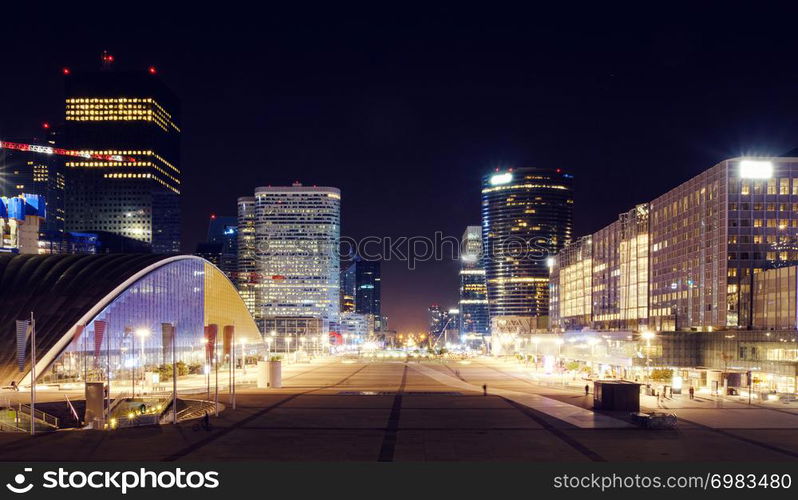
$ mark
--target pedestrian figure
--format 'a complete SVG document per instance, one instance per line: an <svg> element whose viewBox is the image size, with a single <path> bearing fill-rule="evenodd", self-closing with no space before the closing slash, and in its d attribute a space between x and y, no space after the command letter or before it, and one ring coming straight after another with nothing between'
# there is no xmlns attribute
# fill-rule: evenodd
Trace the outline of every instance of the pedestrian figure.
<svg viewBox="0 0 798 500"><path fill-rule="evenodd" d="M694 388L691 386L690 386L688 391L689 393L689 397L691 400L694 399Z"/></svg>
<svg viewBox="0 0 798 500"><path fill-rule="evenodd" d="M482 387L483 389L483 396L487 396L487 385L485 384L484 383Z"/></svg>
<svg viewBox="0 0 798 500"><path fill-rule="evenodd" d="M204 413L203 422L203 426L206 431L210 430L210 421L209 414L207 411Z"/></svg>
<svg viewBox="0 0 798 500"><path fill-rule="evenodd" d="M585 392L585 396L588 396L589 394L589 386L587 383L584 388Z"/></svg>

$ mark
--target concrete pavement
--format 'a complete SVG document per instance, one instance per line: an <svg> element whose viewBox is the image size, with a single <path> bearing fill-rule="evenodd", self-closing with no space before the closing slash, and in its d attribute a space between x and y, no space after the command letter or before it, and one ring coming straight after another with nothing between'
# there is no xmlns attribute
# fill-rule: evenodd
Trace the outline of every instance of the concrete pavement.
<svg viewBox="0 0 798 500"><path fill-rule="evenodd" d="M675 413L686 416L675 431L648 431L628 426L622 421L589 411L590 401L578 388L546 386L531 380L513 365L490 359L477 359L468 364L435 361L407 362L394 360L369 362L334 359L294 366L285 373L285 388L278 390L238 389L238 409L228 409L212 420L213 428L209 433L190 422L176 425L122 429L111 432L93 431L62 431L34 437L8 433L0 434L0 460L82 461L87 460L155 460L206 461L227 460L329 461L798 461L798 413L761 408L679 408ZM482 396L482 385L487 383L489 396ZM220 400L227 403L226 393Z"/></svg>

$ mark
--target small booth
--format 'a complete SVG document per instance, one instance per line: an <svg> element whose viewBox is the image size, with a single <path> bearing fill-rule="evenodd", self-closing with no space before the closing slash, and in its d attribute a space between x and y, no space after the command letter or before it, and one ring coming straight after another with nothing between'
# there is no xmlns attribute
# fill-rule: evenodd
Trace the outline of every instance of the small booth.
<svg viewBox="0 0 798 500"><path fill-rule="evenodd" d="M594 382L594 409L609 411L616 411L639 412L640 408L640 384L638 383L621 380L600 380Z"/></svg>

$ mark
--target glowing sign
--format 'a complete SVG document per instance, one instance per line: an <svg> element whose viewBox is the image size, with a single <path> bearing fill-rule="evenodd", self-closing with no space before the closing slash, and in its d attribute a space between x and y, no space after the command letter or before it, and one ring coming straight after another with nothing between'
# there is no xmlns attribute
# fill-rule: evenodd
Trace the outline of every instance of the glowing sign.
<svg viewBox="0 0 798 500"><path fill-rule="evenodd" d="M499 185L506 184L512 181L513 177L512 172L508 172L491 176L490 180L490 184L496 186L494 185Z"/></svg>
<svg viewBox="0 0 798 500"><path fill-rule="evenodd" d="M771 178L773 175L773 166L772 162L768 161L743 160L739 162L740 172L740 177L743 178L762 179Z"/></svg>

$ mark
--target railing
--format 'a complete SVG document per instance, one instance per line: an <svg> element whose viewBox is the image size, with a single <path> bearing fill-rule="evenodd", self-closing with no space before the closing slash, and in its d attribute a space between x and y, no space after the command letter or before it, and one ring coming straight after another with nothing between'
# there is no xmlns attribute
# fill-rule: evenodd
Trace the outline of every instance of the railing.
<svg viewBox="0 0 798 500"><path fill-rule="evenodd" d="M203 417L205 413L211 414L215 412L216 404L215 402L200 400L183 400L187 405L187 407L177 412L177 418L178 422ZM219 404L220 410L224 408L222 404Z"/></svg>
<svg viewBox="0 0 798 500"><path fill-rule="evenodd" d="M31 415L34 420L35 420L57 429L59 426L59 419L52 415L46 413L39 410L34 410L28 405L19 403L19 412L24 415L27 415L30 419Z"/></svg>
<svg viewBox="0 0 798 500"><path fill-rule="evenodd" d="M32 419L30 413L30 408L26 406L23 411L23 405L18 403L16 407L10 405L0 409L0 432L30 432L32 422L37 431L46 432L53 431L58 429L57 425L58 419L51 415L36 411L37 417ZM38 418L40 413L43 418Z"/></svg>
<svg viewBox="0 0 798 500"><path fill-rule="evenodd" d="M23 429L12 424L3 422L0 422L0 432L29 432L29 429Z"/></svg>
<svg viewBox="0 0 798 500"><path fill-rule="evenodd" d="M106 418L111 415L116 407L122 402L129 398L129 393L123 392L118 394L114 400L108 406L105 411L105 416Z"/></svg>

